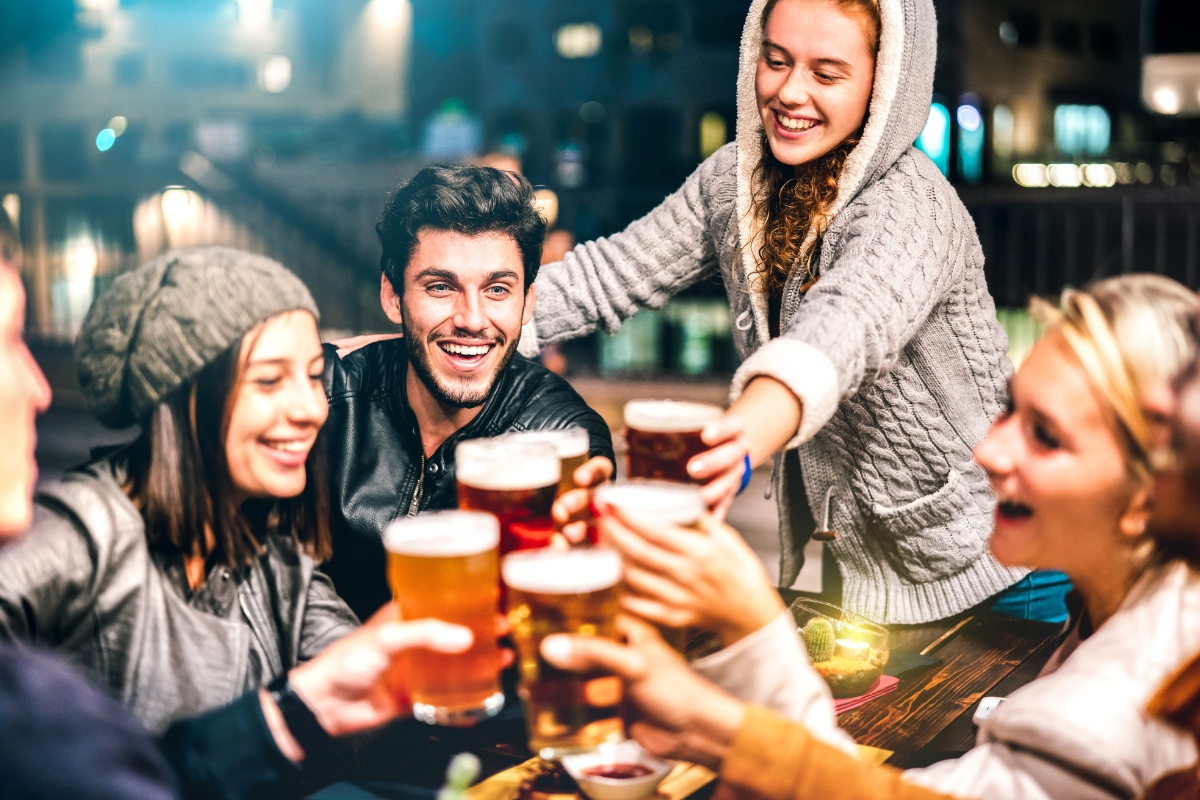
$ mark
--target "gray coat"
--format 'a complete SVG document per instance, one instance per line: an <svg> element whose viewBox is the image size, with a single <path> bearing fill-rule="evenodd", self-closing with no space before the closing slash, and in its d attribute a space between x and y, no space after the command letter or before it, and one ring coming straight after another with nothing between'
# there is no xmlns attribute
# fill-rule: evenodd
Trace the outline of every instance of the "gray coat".
<svg viewBox="0 0 1200 800"><path fill-rule="evenodd" d="M911 146L929 115L936 51L936 24L932 0L880 0L883 26L868 124L842 172L832 218L817 251L819 282L802 294L803 270L796 270L783 291L779 338L768 333L768 300L756 277L761 225L751 209L762 127L754 95L754 73L760 50L763 0L754 0L745 26L739 79L737 139L710 157L660 206L616 235L582 244L538 275L535 319L522 342L548 344L602 329L611 332L640 309L661 307L673 294L704 279L720 278L726 289L742 364L732 384L733 400L753 376L768 375L787 385L803 403L803 420L788 447L799 447L799 463L812 515L820 521L826 495L832 491L832 527L842 535L829 545L843 577L845 606L886 623L917 623L950 616L984 600L1018 580L1025 572L1002 568L987 551L994 504L986 477L971 452L1002 408L1011 367L983 272L983 256L972 220L953 189L927 157ZM784 471L777 460L776 481L782 554L781 583L790 586L799 572L805 540L792 529Z"/></svg>
<svg viewBox="0 0 1200 800"><path fill-rule="evenodd" d="M123 474L107 459L70 473L38 495L33 526L24 538L0 551L0 634L41 644L78 666L122 700L153 733L160 733L172 722L226 704L313 656L357 626L357 620L310 558L299 554L289 539L274 534L267 539L265 556L238 571L219 566L211 569L203 586L189 597L181 560L168 558L149 549L141 516L121 488Z"/></svg>

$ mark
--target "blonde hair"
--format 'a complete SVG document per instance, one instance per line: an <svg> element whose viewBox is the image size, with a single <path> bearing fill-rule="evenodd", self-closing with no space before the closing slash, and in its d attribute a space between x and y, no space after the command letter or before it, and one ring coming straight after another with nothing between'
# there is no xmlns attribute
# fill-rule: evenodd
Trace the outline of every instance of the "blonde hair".
<svg viewBox="0 0 1200 800"><path fill-rule="evenodd" d="M1195 345L1189 326L1200 305L1195 294L1177 282L1159 275L1135 274L1098 281L1086 290L1065 290L1057 307L1037 297L1031 303L1030 311L1035 320L1045 326L1045 333L1060 333L1079 360L1090 381L1114 412L1125 446L1127 463L1133 477L1142 482L1150 479L1151 422L1142 408L1141 398L1148 389L1175 376L1194 356Z"/></svg>

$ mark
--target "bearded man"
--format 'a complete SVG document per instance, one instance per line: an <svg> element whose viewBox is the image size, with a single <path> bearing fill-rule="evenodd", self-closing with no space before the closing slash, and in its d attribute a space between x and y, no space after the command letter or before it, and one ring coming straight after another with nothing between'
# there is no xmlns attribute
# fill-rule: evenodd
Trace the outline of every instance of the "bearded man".
<svg viewBox="0 0 1200 800"><path fill-rule="evenodd" d="M585 428L591 439L589 470L611 475L612 445L607 425L564 380L516 352L521 327L533 317L536 278L547 225L534 206L533 187L522 177L490 168L434 166L423 170L392 194L377 229L382 247L381 306L389 319L403 336L365 337L326 347L325 385L331 412L322 434L327 447L334 501L334 558L324 567L348 605L363 619L389 599L382 531L395 518L457 506L454 452L459 441L527 430Z"/></svg>

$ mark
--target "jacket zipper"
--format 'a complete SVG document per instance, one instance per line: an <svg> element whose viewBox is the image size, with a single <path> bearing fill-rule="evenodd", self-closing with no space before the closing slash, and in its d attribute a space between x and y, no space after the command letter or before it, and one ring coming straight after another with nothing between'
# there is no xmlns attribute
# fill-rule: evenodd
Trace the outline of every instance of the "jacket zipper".
<svg viewBox="0 0 1200 800"><path fill-rule="evenodd" d="M420 466L420 471L416 488L415 489L411 503L406 516L410 518L417 516L423 495L425 478L426 458L422 452Z"/></svg>

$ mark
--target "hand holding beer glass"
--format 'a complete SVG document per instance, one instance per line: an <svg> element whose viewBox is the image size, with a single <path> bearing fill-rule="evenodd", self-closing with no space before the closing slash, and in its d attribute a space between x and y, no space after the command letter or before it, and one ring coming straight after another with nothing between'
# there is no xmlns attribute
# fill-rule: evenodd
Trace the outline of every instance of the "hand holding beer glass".
<svg viewBox="0 0 1200 800"><path fill-rule="evenodd" d="M507 441L497 438L462 441L456 448L456 470L460 509L489 512L500 520L500 553L504 554L516 550L542 547L549 544L553 528L551 509L558 492L562 468L557 450L550 444Z"/></svg>
<svg viewBox="0 0 1200 800"><path fill-rule="evenodd" d="M508 591L508 616L517 653L521 696L524 703L531 750L550 761L568 753L591 749L602 742L624 739L624 726L620 716L621 682L615 676L604 674L575 674L554 668L545 661L539 649L543 639L551 634L566 633L615 639L622 570L620 555L606 547L569 550L532 550L508 554L502 561L503 579Z"/></svg>
<svg viewBox="0 0 1200 800"><path fill-rule="evenodd" d="M433 617L471 629L474 639L471 648L461 655L416 650L408 652L393 667L406 677L403 682L393 681L393 685L408 685L415 718L430 724L466 726L495 715L505 702L499 683L499 653L496 641L496 620L499 584L499 524L493 515L477 512L441 511L395 521L385 530L384 543L388 551L390 584L404 620Z"/></svg>

